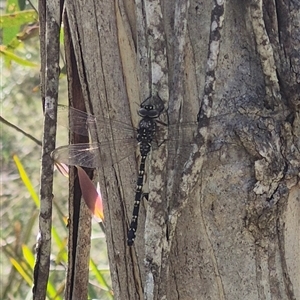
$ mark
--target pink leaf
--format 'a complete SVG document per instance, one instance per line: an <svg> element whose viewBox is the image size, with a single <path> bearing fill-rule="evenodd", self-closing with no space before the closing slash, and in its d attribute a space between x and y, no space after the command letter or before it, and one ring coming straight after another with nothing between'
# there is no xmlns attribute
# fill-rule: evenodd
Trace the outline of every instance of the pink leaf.
<svg viewBox="0 0 300 300"><path fill-rule="evenodd" d="M78 176L81 189L82 193L82 195L88 207L92 213L96 218L100 218L103 222L104 218L103 209L103 204L101 194L97 192L97 190L94 185L94 184L83 169L81 167L77 166L76 165L78 172Z"/></svg>

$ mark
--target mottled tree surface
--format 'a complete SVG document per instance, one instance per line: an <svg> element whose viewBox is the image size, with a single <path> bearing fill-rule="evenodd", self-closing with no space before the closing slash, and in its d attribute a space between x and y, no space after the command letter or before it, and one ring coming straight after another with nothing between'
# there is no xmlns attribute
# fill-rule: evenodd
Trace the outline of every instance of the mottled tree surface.
<svg viewBox="0 0 300 300"><path fill-rule="evenodd" d="M40 40L41 66L41 71L40 75L41 81L40 85L42 102L45 110L51 105L55 112L53 119L45 113L42 149L41 166L40 195L39 234L38 232L36 247L36 259L34 268L33 289L33 299L37 300L41 299L45 299L46 295L50 265L51 243L52 211L52 205L53 195L52 191L53 179L53 162L50 156L51 151L55 150L56 126L56 108L58 97L59 73L59 54L60 48L59 39L59 35L61 23L63 1L48 1L47 5L44 1L39 1Z"/></svg>
<svg viewBox="0 0 300 300"><path fill-rule="evenodd" d="M66 1L66 17L68 21L70 43L66 50L74 56L76 68L71 69L69 76L80 85L79 95L83 99L88 112L136 126L138 122L138 104L151 95L158 93L165 103L166 113L162 114L162 122L168 122L170 126L161 126L158 135L164 142L151 152L146 174L149 197L147 204L141 209L136 241L132 247L127 247L126 236L133 206L139 160L134 153L117 163L105 164L97 170L105 203L106 234L115 299L252 299L300 299L299 210L299 120L297 111L300 91L299 30L300 8L296 2L250 1L109 1L88 1ZM108 134L122 140L125 134L98 125L98 135L91 138L96 142ZM122 156L121 150L112 146L109 152L100 151L103 162L111 160L113 156ZM83 293L69 291L69 299L86 299Z"/></svg>

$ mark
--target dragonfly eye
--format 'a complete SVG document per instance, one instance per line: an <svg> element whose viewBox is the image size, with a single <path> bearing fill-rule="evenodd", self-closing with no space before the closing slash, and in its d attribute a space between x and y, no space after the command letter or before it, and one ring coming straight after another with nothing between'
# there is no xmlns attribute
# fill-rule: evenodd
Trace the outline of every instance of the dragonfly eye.
<svg viewBox="0 0 300 300"><path fill-rule="evenodd" d="M152 111L148 111L148 117L152 118L156 118L159 117L160 114L159 113L157 110L150 110Z"/></svg>
<svg viewBox="0 0 300 300"><path fill-rule="evenodd" d="M143 107L138 111L138 114L142 117L156 118L159 117L160 112L154 108L155 107L151 105L147 105Z"/></svg>
<svg viewBox="0 0 300 300"><path fill-rule="evenodd" d="M142 108L140 108L138 112L139 116L144 117L148 115L148 110L144 107Z"/></svg>

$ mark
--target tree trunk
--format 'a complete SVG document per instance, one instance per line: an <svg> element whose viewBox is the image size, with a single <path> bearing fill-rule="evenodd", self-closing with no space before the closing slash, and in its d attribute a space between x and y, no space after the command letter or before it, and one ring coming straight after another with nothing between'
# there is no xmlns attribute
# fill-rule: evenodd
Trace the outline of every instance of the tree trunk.
<svg viewBox="0 0 300 300"><path fill-rule="evenodd" d="M147 157L147 175L149 198L146 209L141 208L137 236L132 247L127 247L126 236L133 206L138 165L135 153L125 158L117 146L106 152L100 149L103 165L98 171L105 207L106 234L114 294L117 299L300 299L299 223L300 211L298 175L299 171L299 124L298 111L300 88L299 36L300 6L297 2L247 1L117 1L88 1L66 1L66 10L82 93L87 109L94 114L138 126L137 102L158 94L165 104L166 112L160 116L169 126L159 126L158 137L165 141ZM108 134L117 139L124 139L123 133L98 125L98 136L93 138L98 141Z"/></svg>

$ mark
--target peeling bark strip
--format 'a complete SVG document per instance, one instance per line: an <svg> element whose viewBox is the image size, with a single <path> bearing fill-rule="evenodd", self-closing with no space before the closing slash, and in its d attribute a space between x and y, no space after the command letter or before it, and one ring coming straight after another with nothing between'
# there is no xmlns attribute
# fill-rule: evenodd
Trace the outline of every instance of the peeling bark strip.
<svg viewBox="0 0 300 300"><path fill-rule="evenodd" d="M167 290L166 281L162 281L161 278L167 278L169 272L168 265L168 260L170 248L167 239L166 217L167 209L166 194L163 185L165 181L167 148L165 143L152 155L151 166L151 174L155 174L156 178L161 178L161 180L150 181L150 198L147 211L145 231L145 279L144 297L149 300L154 299L163 298L167 296ZM152 93L158 91L163 100L167 100L169 88L168 77L166 45L165 31L161 13L160 1L147 1L145 4L146 28L145 32L149 33L148 42L150 55L151 75ZM174 61L172 62L174 66L174 75L172 83L171 95L169 106L171 115L178 119L179 112L183 102L184 92L182 79L184 74L184 50L186 43L187 17L189 5L189 1L176 1L174 15Z"/></svg>
<svg viewBox="0 0 300 300"><path fill-rule="evenodd" d="M215 0L214 7L212 11L211 20L211 29L210 34L208 54L208 58L206 70L206 75L204 91L203 99L200 105L200 109L197 117L198 122L210 117L213 101L212 99L216 81L215 74L216 69L217 65L221 39L221 31L224 18L224 0Z"/></svg>
<svg viewBox="0 0 300 300"><path fill-rule="evenodd" d="M91 242L91 215L84 201L81 200L82 194L80 184L78 180L77 171L71 167L69 179L69 210L68 263L65 293L65 299L87 299L88 291L89 262ZM86 84L87 80L82 55L86 49L82 48L80 43L77 43L80 39L78 27L74 31L74 25L76 25L76 3L74 2L66 2L66 13L64 16L65 41L65 46L69 93L69 105L80 111L85 110L85 106L84 99L88 99L88 93ZM70 136L70 140L71 144L85 143L89 143L89 138L78 131ZM84 172L88 175L90 179L93 177L93 170L84 169ZM87 2L85 7L89 10ZM84 24L89 27L87 22ZM69 117L77 117L69 115ZM82 11L82 8L77 9ZM90 18L93 20L96 18ZM73 39L71 37L72 33Z"/></svg>
<svg viewBox="0 0 300 300"><path fill-rule="evenodd" d="M186 40L187 26L188 8L189 10L190 1L176 1L174 16L174 59L173 63L174 69L174 73L172 83L172 89L170 95L169 108L168 112L171 117L171 122L172 124L180 118L179 113L183 102L184 92L183 86L184 84L183 80L184 76L184 69L185 67L184 63Z"/></svg>
<svg viewBox="0 0 300 300"><path fill-rule="evenodd" d="M41 77L41 92L43 104L47 107L49 103L54 106L54 119L50 118L48 114L45 114L42 156L41 178L40 185L40 204L39 227L39 233L37 238L36 251L36 258L34 270L34 276L33 299L45 299L49 274L51 243L52 209L53 162L49 154L55 149L56 125L56 107L58 95L59 69L59 50L60 43L59 39L61 22L63 1L55 2L57 1L39 1L39 12L41 31L41 58L42 62Z"/></svg>
<svg viewBox="0 0 300 300"><path fill-rule="evenodd" d="M160 0L155 0L151 1L145 1L144 7L145 11L146 23L146 28L145 33L147 34L148 44L148 54L150 58L151 72L151 78L149 78L151 86L151 91L153 95L158 91L160 91L160 95L164 98L168 90L167 85L168 74L167 65L165 36L163 23L162 16L162 12Z"/></svg>
<svg viewBox="0 0 300 300"><path fill-rule="evenodd" d="M203 120L210 117L213 102L212 98L216 79L215 76L215 72L217 67L221 38L221 32L224 15L224 1L215 1L214 7L212 11L211 18L210 34L208 52L208 58L207 62L205 83L203 96L203 100L200 104L200 108L197 119L199 123ZM204 156L202 155L205 151L206 147L206 141L207 131L201 132L202 138L196 139L202 142L200 145L195 144L193 151L185 165L185 167L178 191L177 203L173 203L169 216L169 247L171 248L172 241L174 237L175 231L177 226L178 218L182 210L187 203L190 195L195 186L196 182L199 180L199 176L204 160ZM221 286L220 281L217 285Z"/></svg>
<svg viewBox="0 0 300 300"><path fill-rule="evenodd" d="M280 103L281 96L280 93L280 88L278 82L277 73L274 56L273 49L268 35L266 29L265 23L263 17L263 4L262 0L252 0L252 4L250 6L250 18L252 22L252 26L255 37L257 48L259 54L265 82L266 99L265 104L267 108L273 108Z"/></svg>
<svg viewBox="0 0 300 300"><path fill-rule="evenodd" d="M211 18L210 35L208 51L208 57L206 69L206 76L204 90L203 100L200 104L200 108L197 119L200 125L204 125L203 121L210 117L213 102L212 99L216 78L215 77L215 71L217 67L221 38L221 31L224 18L224 13L225 9L223 0L216 0L212 12ZM178 217L181 211L186 204L188 199L188 195L192 192L196 183L203 164L203 154L205 154L207 130L202 128L197 139L201 144L199 145L195 145L194 149L185 165L182 180L179 187L180 201L172 209L170 216L170 240L172 240L173 235L174 235Z"/></svg>
<svg viewBox="0 0 300 300"><path fill-rule="evenodd" d="M181 120L182 116L182 108L183 106L185 93L184 88L184 80L185 60L187 40L187 23L190 1L176 1L174 16L174 52L173 67L174 65L173 77L171 81L172 87L170 94L169 105L168 110L169 120L171 124L179 124L178 120ZM167 187L168 185L167 194L167 198L168 202L172 201L174 188L177 183L175 179L178 172L177 168L168 169ZM167 246L167 252L171 251L170 250L171 242ZM169 130L169 136L173 135ZM168 203L168 210L170 206L170 203Z"/></svg>
<svg viewBox="0 0 300 300"><path fill-rule="evenodd" d="M158 283L160 279L163 253L164 248L162 240L165 236L166 226L165 222L166 216L166 206L165 195L162 188L166 172L166 146L162 145L156 152L152 154L150 167L148 173L150 178L153 174L162 180L150 180L149 185L150 194L146 218L145 231L145 275L146 279L144 289L144 298L150 300L155 299L158 294ZM145 36L147 56L150 63L148 70L148 83L153 97L157 92L163 101L167 101L169 97L168 90L168 70L166 37L161 6L162 4L160 0L146 0L144 4L142 12L145 20L141 25L146 26L143 28L137 28L138 32L143 32ZM141 94L145 94L145 82L140 82L141 88ZM140 15L137 19L141 19ZM152 249L156 249L155 253ZM139 50L139 43L137 47Z"/></svg>

